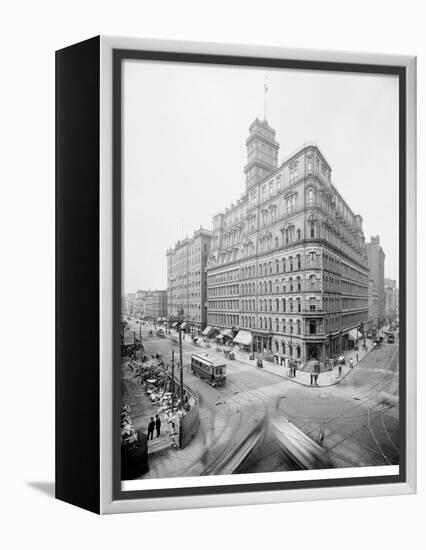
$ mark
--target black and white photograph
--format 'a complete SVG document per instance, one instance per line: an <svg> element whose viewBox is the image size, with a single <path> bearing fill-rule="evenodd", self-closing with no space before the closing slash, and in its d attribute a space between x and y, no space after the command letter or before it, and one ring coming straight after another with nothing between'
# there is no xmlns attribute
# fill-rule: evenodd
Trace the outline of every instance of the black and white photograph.
<svg viewBox="0 0 426 550"><path fill-rule="evenodd" d="M400 212L400 83L398 75L371 72L176 62L132 58L121 61L120 309L119 355L121 442L121 491L270 482L399 476L401 443L400 376L406 368L400 356L400 341L405 329L400 314L401 241Z"/></svg>

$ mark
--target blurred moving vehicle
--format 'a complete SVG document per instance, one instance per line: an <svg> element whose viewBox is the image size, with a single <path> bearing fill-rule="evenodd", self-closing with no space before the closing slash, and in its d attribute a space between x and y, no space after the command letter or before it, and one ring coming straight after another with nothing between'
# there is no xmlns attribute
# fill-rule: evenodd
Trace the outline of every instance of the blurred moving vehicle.
<svg viewBox="0 0 426 550"><path fill-rule="evenodd" d="M392 344L396 343L395 342L395 336L393 334L389 334L387 338L387 343Z"/></svg>
<svg viewBox="0 0 426 550"><path fill-rule="evenodd" d="M156 334L159 336L165 337L163 336L165 336L165 332L163 328L162 329L161 327L157 329Z"/></svg>
<svg viewBox="0 0 426 550"><path fill-rule="evenodd" d="M293 424L284 418L269 418L270 425L274 432L276 441L286 456L299 468L305 470L330 468L331 464L326 456L326 451L319 445L305 434Z"/></svg>

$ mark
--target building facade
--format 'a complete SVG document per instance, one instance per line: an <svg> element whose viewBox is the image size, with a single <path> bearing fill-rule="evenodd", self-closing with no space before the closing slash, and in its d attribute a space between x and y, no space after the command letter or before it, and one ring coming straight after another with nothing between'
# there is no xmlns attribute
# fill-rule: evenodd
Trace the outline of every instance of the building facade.
<svg viewBox="0 0 426 550"><path fill-rule="evenodd" d="M167 314L167 290L150 290L146 292L145 297L144 316L150 320L154 322L161 320L165 321Z"/></svg>
<svg viewBox="0 0 426 550"><path fill-rule="evenodd" d="M368 329L375 333L378 326L379 316L379 297L377 289L373 278L370 275L369 278L368 306L369 313L368 316Z"/></svg>
<svg viewBox="0 0 426 550"><path fill-rule="evenodd" d="M179 321L186 322L188 326L195 327L198 331L205 328L207 317L207 290L206 271L207 261L210 249L212 233L205 229L201 228L195 231L192 238L187 237L178 243L167 251L167 299L168 307L167 316L170 324Z"/></svg>
<svg viewBox="0 0 426 550"><path fill-rule="evenodd" d="M399 292L396 280L386 278L384 279L385 301L385 316L389 319L396 319L399 315Z"/></svg>
<svg viewBox="0 0 426 550"><path fill-rule="evenodd" d="M370 275L373 279L378 295L378 309L379 325L380 327L385 316L385 292L384 283L385 261L385 254L380 244L380 237L378 236L371 236L370 242L366 244L369 270L370 270Z"/></svg>
<svg viewBox="0 0 426 550"><path fill-rule="evenodd" d="M368 321L368 273L366 249L361 216L354 214L331 182L331 167L317 146L313 144L306 145L278 165L278 144L273 130L267 122L256 119L250 127L247 141L246 188L241 197L227 209L213 217L213 235L207 270L208 325L217 328L250 331L254 351L273 355L278 363L286 359L297 359L303 362L312 359L322 360L344 348L358 326Z"/></svg>

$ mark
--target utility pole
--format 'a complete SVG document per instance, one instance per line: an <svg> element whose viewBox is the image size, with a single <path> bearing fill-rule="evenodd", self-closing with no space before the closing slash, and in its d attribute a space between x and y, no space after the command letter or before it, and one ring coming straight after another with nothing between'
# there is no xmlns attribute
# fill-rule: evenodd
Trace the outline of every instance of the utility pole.
<svg viewBox="0 0 426 550"><path fill-rule="evenodd" d="M182 343L182 339L181 328L179 325L179 343L180 363L180 395L181 407L183 407L184 399L183 400L184 395L183 386L183 362Z"/></svg>
<svg viewBox="0 0 426 550"><path fill-rule="evenodd" d="M174 351L172 351L172 359L171 368L172 372L171 375L171 396L172 408L172 412L173 414L174 404L174 393L175 389L174 370Z"/></svg>

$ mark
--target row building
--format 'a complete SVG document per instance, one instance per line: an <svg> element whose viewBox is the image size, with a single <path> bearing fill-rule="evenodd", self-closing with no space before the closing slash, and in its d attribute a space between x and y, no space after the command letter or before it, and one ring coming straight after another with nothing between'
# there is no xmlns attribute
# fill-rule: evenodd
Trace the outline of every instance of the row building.
<svg viewBox="0 0 426 550"><path fill-rule="evenodd" d="M303 362L313 359L323 360L331 354L339 353L347 344L347 340L358 339L358 329L369 321L369 270L361 216L353 212L332 182L330 165L316 144L306 144L282 162L278 163L279 144L276 140L276 131L264 120L256 119L251 125L246 143L245 190L236 201L213 218L213 232L207 266L207 325L238 336L235 341L251 347L255 351L272 355L279 364L288 359L297 359Z"/></svg>
<svg viewBox="0 0 426 550"><path fill-rule="evenodd" d="M175 246L167 251L167 310L168 326L175 327L179 322L182 329L200 332L205 328L207 319L207 291L206 270L212 235L211 231L199 227L192 236L177 242Z"/></svg>

